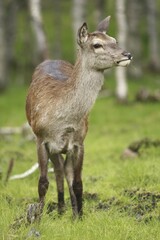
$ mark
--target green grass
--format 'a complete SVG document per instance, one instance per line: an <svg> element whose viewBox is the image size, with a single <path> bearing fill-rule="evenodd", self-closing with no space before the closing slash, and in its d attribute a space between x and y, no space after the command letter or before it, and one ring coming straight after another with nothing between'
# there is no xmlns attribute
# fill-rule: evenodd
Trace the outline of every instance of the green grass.
<svg viewBox="0 0 160 240"><path fill-rule="evenodd" d="M54 177L50 172L49 176L50 184L46 199L46 204L41 222L31 225L26 224L26 211L28 204L36 201L37 197L37 190L38 172L25 179L21 180L9 181L5 186L4 182L9 162L13 157L14 161L14 165L12 174L22 173L36 162L36 147L34 142L29 142L22 135L0 137L0 168L2 173L2 177L0 181L1 188L0 199L0 239L8 240L19 239L37 239L32 232L36 231L40 233L39 239L49 239L62 240L77 239L92 240L97 239L120 240L138 240L142 239L149 240L160 240L160 183L159 179L160 167L160 149L153 147L141 149L141 155L134 159L126 158L122 158L122 154L125 148L132 142L147 137L153 139L159 139L159 122L160 116L159 103L148 103L144 104L131 101L127 105L122 105L116 102L114 96L107 98L99 98L96 103L91 113L90 118L89 132L85 141L85 155L83 171L84 195L84 216L82 220L73 222L72 217L68 192L66 185L66 197L67 209L65 214L61 217L58 216L56 210L48 214L46 213L48 204L53 201L56 202L56 189ZM24 109L25 103L26 87L16 87L11 88L4 94L0 96L0 107L1 111L0 126L20 126L26 121ZM130 94L129 98L132 100L138 88L143 85L150 88L154 89L158 88L160 82L158 77L146 76L140 81L129 81ZM106 83L109 88L114 89L114 83L113 78Z"/></svg>

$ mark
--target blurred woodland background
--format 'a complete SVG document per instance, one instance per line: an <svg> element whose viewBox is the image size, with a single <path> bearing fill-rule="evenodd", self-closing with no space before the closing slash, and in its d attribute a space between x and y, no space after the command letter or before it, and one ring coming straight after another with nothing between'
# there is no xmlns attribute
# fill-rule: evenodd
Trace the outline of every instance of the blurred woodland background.
<svg viewBox="0 0 160 240"><path fill-rule="evenodd" d="M0 0L0 187L1 191L0 196L0 239L34 239L41 235L40 239L64 239L89 240L106 239L115 240L134 239L160 240L160 134L159 130L160 116L159 106L160 102L160 0ZM84 182L84 208L85 216L83 221L77 221L74 225L70 215L70 208L67 190L66 194L67 212L61 217L57 216L56 203L56 187L53 174L49 172L50 186L46 200L46 212L40 224L30 225L26 224L26 208L29 203L37 202L37 181L39 177L38 170L28 177L28 169L33 169L37 160L34 137L26 125L25 102L27 91L34 68L46 58L66 60L74 64L77 50L76 37L77 31L83 23L87 22L89 32L95 31L98 23L108 15L111 15L109 30L107 34L117 39L119 45L133 56L131 64L126 68L120 67L114 68L105 72L106 81L89 118L89 129L85 144L85 156L83 176ZM10 181L16 174L21 180Z"/></svg>
<svg viewBox="0 0 160 240"><path fill-rule="evenodd" d="M22 85L27 84L31 81L31 77L33 70L37 64L47 58L58 59L64 59L74 63L76 54L76 34L78 29L85 20L88 23L89 31L94 31L98 22L107 16L111 14L111 22L108 34L117 38L120 46L133 54L133 58L132 66L127 69L122 68L117 68L115 77L117 85L115 90L118 98L124 101L127 97L128 93L127 79L131 77L135 79L141 79L142 75L149 73L160 73L160 46L159 42L160 38L160 0L97 0L93 1L81 0L27 0L0 0L0 92L4 91L12 85L16 83Z"/></svg>

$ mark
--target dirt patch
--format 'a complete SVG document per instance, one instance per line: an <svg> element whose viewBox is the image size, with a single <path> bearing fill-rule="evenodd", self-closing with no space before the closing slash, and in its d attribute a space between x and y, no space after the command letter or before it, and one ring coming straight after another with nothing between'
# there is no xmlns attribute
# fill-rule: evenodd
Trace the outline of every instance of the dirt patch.
<svg viewBox="0 0 160 240"><path fill-rule="evenodd" d="M57 212L58 207L58 203L50 201L47 205L47 209L46 213L49 214L56 210Z"/></svg>
<svg viewBox="0 0 160 240"><path fill-rule="evenodd" d="M160 193L157 193L144 190L137 189L135 190L126 190L124 191L124 195L130 199L131 203L127 205L126 205L121 209L123 210L129 214L130 216L134 216L137 220L143 220L146 222L150 220L155 217L159 219L160 219L159 208L160 210Z"/></svg>
<svg viewBox="0 0 160 240"><path fill-rule="evenodd" d="M151 92L149 89L143 88L141 89L140 89L136 95L136 101L141 102L148 102L146 103L151 102L160 102L160 91L159 89Z"/></svg>
<svg viewBox="0 0 160 240"><path fill-rule="evenodd" d="M93 202L97 202L99 201L99 197L97 193L93 193L85 192L83 194L83 201ZM58 211L58 203L56 202L51 201L47 204L47 208L46 213L49 214L55 212L53 211ZM71 206L70 202L70 198L66 198L68 199L65 199L65 209L70 208Z"/></svg>
<svg viewBox="0 0 160 240"><path fill-rule="evenodd" d="M140 150L152 147L160 147L160 140L154 140L147 138L143 138L145 139L142 139L138 141L136 141L130 144L128 147L131 151L138 153L140 153Z"/></svg>
<svg viewBox="0 0 160 240"><path fill-rule="evenodd" d="M134 217L137 221L143 221L146 223L151 220L156 218L156 219L160 220L160 193L157 193L139 189L127 189L121 194L123 198L119 199L114 197L106 200L101 201L95 206L96 210L99 210L108 211L111 209L115 208L121 213L127 213L130 217Z"/></svg>
<svg viewBox="0 0 160 240"><path fill-rule="evenodd" d="M96 204L96 209L99 210L109 210L114 206L119 206L121 203L117 198L113 197L111 198L110 198L106 200L104 200L99 202L97 206Z"/></svg>
<svg viewBox="0 0 160 240"><path fill-rule="evenodd" d="M152 220L153 219L158 219L160 222L160 193L148 191L144 189L134 188L136 189L126 189L121 193L119 197L113 197L106 199L101 199L99 195L96 193L84 192L83 197L83 201L85 201L91 204L90 208L94 209L96 211L109 211L114 209L118 212L122 214L126 214L131 217L132 217L137 221L142 221L146 223ZM47 214L49 214L57 210L58 207L56 202L49 202L47 206ZM70 199L66 199L66 208L70 208Z"/></svg>
<svg viewBox="0 0 160 240"><path fill-rule="evenodd" d="M145 151L146 151L146 149L153 147L155 148L160 147L160 141L159 139L153 140L149 138L144 138L142 139L141 139L137 141L135 141L129 144L129 145L124 151L122 155L122 158L126 158L127 157L132 158L136 157Z"/></svg>
<svg viewBox="0 0 160 240"><path fill-rule="evenodd" d="M97 193L93 193L85 192L83 194L83 198L84 202L86 199L88 201L93 200L94 201L98 201L99 197Z"/></svg>
<svg viewBox="0 0 160 240"><path fill-rule="evenodd" d="M156 192L148 191L145 189L133 188L135 189L126 189L117 197L113 197L106 199L101 199L99 195L96 193L84 192L83 197L83 201L87 202L92 205L89 207L91 211L109 211L114 210L124 215L124 214L135 219L136 221L140 221L146 223L147 223L153 220L157 220L160 221L160 193ZM15 220L11 226L12 229L16 229L20 228L23 224L26 225L26 208L24 215L19 217ZM58 204L55 202L49 202L46 207L46 213L49 214L56 213L58 209ZM7 195L5 200L11 205L14 200ZM28 204L29 199L21 199L21 205L26 206L27 202ZM70 209L70 201L69 197L66 201L66 205L65 209Z"/></svg>

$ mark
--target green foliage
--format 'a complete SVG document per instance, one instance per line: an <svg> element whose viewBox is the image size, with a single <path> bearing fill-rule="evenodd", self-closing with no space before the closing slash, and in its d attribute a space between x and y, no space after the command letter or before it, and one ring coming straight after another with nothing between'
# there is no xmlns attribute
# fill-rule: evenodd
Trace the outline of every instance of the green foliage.
<svg viewBox="0 0 160 240"><path fill-rule="evenodd" d="M160 148L152 146L143 149L138 157L133 159L122 157L124 149L133 142L147 137L153 140L159 138L159 122L160 116L159 103L141 103L133 101L133 97L138 88L142 85L156 89L159 85L159 78L154 77L154 85L151 75L136 83L132 81L129 82L130 96L129 95L130 102L126 105L122 105L116 102L113 96L98 99L95 106L91 112L89 130L85 143L85 155L83 171L84 191L84 216L82 220L73 222L71 215L71 210L67 186L65 184L66 200L66 211L63 216L59 217L55 208L52 213L47 208L50 204L57 201L56 196L56 187L53 174L49 173L50 186L47 194L45 210L40 224L36 223L32 225L28 225L26 219L26 211L28 204L37 201L37 193L38 171L26 179L10 181L4 185L7 170L10 160L14 158L14 165L12 174L22 173L33 165L36 161L36 147L34 142L29 142L22 135L4 136L0 136L0 168L2 176L0 182L1 187L0 200L0 212L1 216L0 221L0 239L14 240L15 239L36 239L40 233L39 239L61 239L65 240L74 239L83 239L88 240L92 239L125 240L138 240L143 239L148 240L152 239L159 240L160 236L160 187L159 178L160 166L159 162ZM17 126L22 125L25 121L25 112L24 112L26 89L25 87L13 87L8 90L5 95L0 95L0 105L1 111L0 126ZM114 90L113 78L106 83L108 88Z"/></svg>

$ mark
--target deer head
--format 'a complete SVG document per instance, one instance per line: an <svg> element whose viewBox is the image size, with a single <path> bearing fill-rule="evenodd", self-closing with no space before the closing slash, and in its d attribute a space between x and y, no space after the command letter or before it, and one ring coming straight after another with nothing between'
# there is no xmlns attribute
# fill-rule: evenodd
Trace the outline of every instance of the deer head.
<svg viewBox="0 0 160 240"><path fill-rule="evenodd" d="M80 47L81 54L86 58L86 63L90 68L98 70L104 70L110 68L114 66L125 66L129 65L132 58L131 54L121 49L118 45L116 39L106 34L106 32L109 26L110 16L109 16L99 23L96 31L91 33L88 32L87 24L85 23L81 26L78 32L77 41Z"/></svg>

